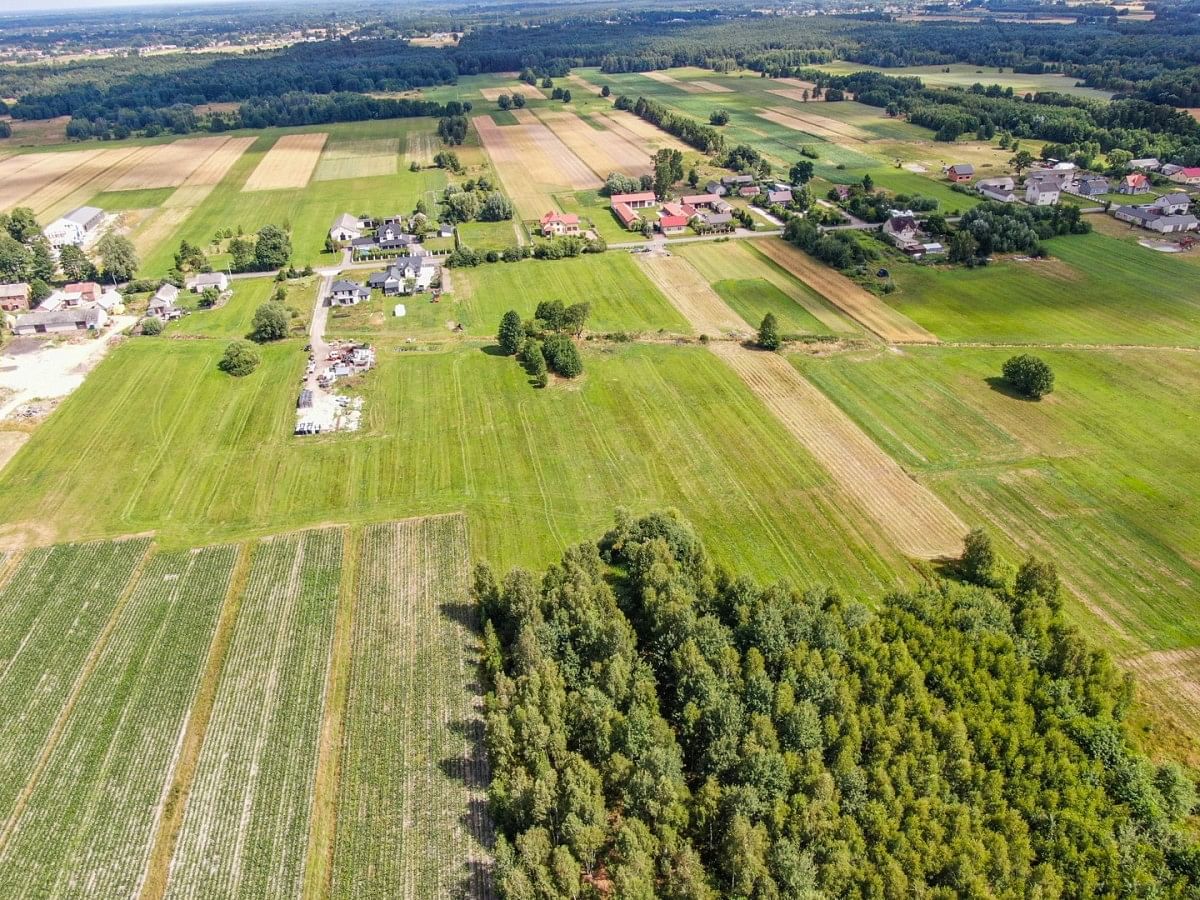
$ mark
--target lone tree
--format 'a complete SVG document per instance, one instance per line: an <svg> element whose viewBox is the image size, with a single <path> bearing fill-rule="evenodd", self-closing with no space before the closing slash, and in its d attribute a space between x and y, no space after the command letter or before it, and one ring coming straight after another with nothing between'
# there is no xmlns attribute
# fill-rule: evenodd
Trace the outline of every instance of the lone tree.
<svg viewBox="0 0 1200 900"><path fill-rule="evenodd" d="M258 271L267 271L286 267L292 254L292 247L290 239L284 230L274 225L265 225L258 233L254 248L255 263Z"/></svg>
<svg viewBox="0 0 1200 900"><path fill-rule="evenodd" d="M251 345L241 341L234 341L228 345L218 365L220 370L232 376L241 377L248 375L254 371L260 363L261 359L258 353Z"/></svg>
<svg viewBox="0 0 1200 900"><path fill-rule="evenodd" d="M282 339L288 336L290 328L289 316L286 307L282 304L273 301L260 305L257 309L252 320L250 338L259 343L263 343Z"/></svg>
<svg viewBox="0 0 1200 900"><path fill-rule="evenodd" d="M803 185L808 183L812 178L814 174L814 164L810 161L804 159L793 164L789 171L789 180L792 185Z"/></svg>
<svg viewBox="0 0 1200 900"><path fill-rule="evenodd" d="M1032 154L1026 150L1019 150L1010 158L1009 163L1017 171L1018 178L1024 170L1030 168L1034 161Z"/></svg>
<svg viewBox="0 0 1200 900"><path fill-rule="evenodd" d="M958 562L959 575L966 581L985 587L992 586L997 559L989 534L981 528L975 528L964 537L963 553Z"/></svg>
<svg viewBox="0 0 1200 900"><path fill-rule="evenodd" d="M77 245L67 244L60 249L59 260L59 265L67 281L76 282L92 280L96 277L95 267L83 251Z"/></svg>
<svg viewBox="0 0 1200 900"><path fill-rule="evenodd" d="M711 111L709 119L711 124L715 126L723 126L729 123L730 119L730 114L726 109L718 108Z"/></svg>
<svg viewBox="0 0 1200 900"><path fill-rule="evenodd" d="M764 350L777 351L781 345L781 339L779 333L777 320L773 313L768 312L764 317L758 330L757 345Z"/></svg>
<svg viewBox="0 0 1200 900"><path fill-rule="evenodd" d="M500 346L506 355L512 355L517 353L524 338L524 329L519 314L513 310L509 310L503 316L499 328L497 339Z"/></svg>
<svg viewBox="0 0 1200 900"><path fill-rule="evenodd" d="M1054 383L1054 374L1048 364L1039 358L1026 354L1010 357L1003 365L1002 372L1005 380L1019 393L1028 398L1037 400L1053 391Z"/></svg>

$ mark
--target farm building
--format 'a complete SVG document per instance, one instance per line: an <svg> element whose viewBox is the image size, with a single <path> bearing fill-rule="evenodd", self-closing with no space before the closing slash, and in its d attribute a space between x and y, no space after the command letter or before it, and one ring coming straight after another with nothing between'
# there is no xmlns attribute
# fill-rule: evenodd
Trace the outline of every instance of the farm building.
<svg viewBox="0 0 1200 900"><path fill-rule="evenodd" d="M1118 207L1114 212L1115 218L1162 234L1191 231L1197 229L1198 220L1195 216L1182 214L1169 214L1151 207Z"/></svg>
<svg viewBox="0 0 1200 900"><path fill-rule="evenodd" d="M82 246L103 222L105 213L101 209L94 207L80 207L49 224L44 230L44 234L54 250L58 250L67 245Z"/></svg>
<svg viewBox="0 0 1200 900"><path fill-rule="evenodd" d="M450 238L454 236L454 229L453 225L447 223L443 223L438 225L438 238Z"/></svg>
<svg viewBox="0 0 1200 900"><path fill-rule="evenodd" d="M1200 185L1200 167L1181 167L1180 169L1169 176L1170 180L1178 184L1191 185Z"/></svg>
<svg viewBox="0 0 1200 900"><path fill-rule="evenodd" d="M615 207L619 204L623 204L632 209L640 209L652 207L656 201L656 195L651 191L624 194L615 194L611 196L610 201L611 205Z"/></svg>
<svg viewBox="0 0 1200 900"><path fill-rule="evenodd" d="M1187 214L1192 199L1186 193L1180 192L1162 195L1148 204L1148 208L1156 210L1168 215Z"/></svg>
<svg viewBox="0 0 1200 900"><path fill-rule="evenodd" d="M1140 158L1131 160L1128 167L1131 170L1154 171L1158 170L1161 166L1160 161L1156 158Z"/></svg>
<svg viewBox="0 0 1200 900"><path fill-rule="evenodd" d="M772 190L768 191L767 196L768 202L773 205L787 205L793 202L793 195L790 188L782 190Z"/></svg>
<svg viewBox="0 0 1200 900"><path fill-rule="evenodd" d="M973 165L965 163L957 163L949 166L946 171L947 176L952 182L959 183L969 182L974 176L975 170Z"/></svg>
<svg viewBox="0 0 1200 900"><path fill-rule="evenodd" d="M370 290L354 282L342 279L333 282L330 295L330 306L353 306L370 298Z"/></svg>
<svg viewBox="0 0 1200 900"><path fill-rule="evenodd" d="M1001 202L1012 202L1016 200L1014 179L1010 176L1004 176L978 180L974 186L977 192L986 199Z"/></svg>
<svg viewBox="0 0 1200 900"><path fill-rule="evenodd" d="M40 309L17 317L13 326L14 334L21 335L58 333L75 331L98 330L108 322L108 317L104 310L96 307L48 311Z"/></svg>
<svg viewBox="0 0 1200 900"><path fill-rule="evenodd" d="M721 178L721 183L728 188L738 188L754 184L754 179L752 175L746 174L737 174L739 175L725 176Z"/></svg>
<svg viewBox="0 0 1200 900"><path fill-rule="evenodd" d="M1150 182L1146 175L1141 173L1133 173L1124 177L1117 189L1117 193L1128 195L1134 195L1148 192L1150 189Z"/></svg>
<svg viewBox="0 0 1200 900"><path fill-rule="evenodd" d="M729 192L726 186L715 180L709 180L705 186L705 191L708 193L723 197Z"/></svg>
<svg viewBox="0 0 1200 900"><path fill-rule="evenodd" d="M178 289L174 284L166 283L159 287L148 303L147 313L166 321L179 318L183 315L183 311L176 303L179 293Z"/></svg>
<svg viewBox="0 0 1200 900"><path fill-rule="evenodd" d="M624 203L614 203L612 206L612 211L624 227L628 229L634 227L641 217L631 207Z"/></svg>
<svg viewBox="0 0 1200 900"><path fill-rule="evenodd" d="M1074 193L1083 196L1099 196L1108 193L1110 188L1107 178L1097 175L1088 175L1080 177L1076 182L1073 189Z"/></svg>
<svg viewBox="0 0 1200 900"><path fill-rule="evenodd" d="M363 223L356 217L348 213L343 213L335 220L329 231L329 235L332 240L339 243L348 242L363 236Z"/></svg>
<svg viewBox="0 0 1200 900"><path fill-rule="evenodd" d="M1169 177L1174 175L1183 170L1184 167L1180 165L1172 163L1162 164L1159 172L1164 176Z"/></svg>
<svg viewBox="0 0 1200 900"><path fill-rule="evenodd" d="M70 306L77 306L83 303L95 303L100 299L102 292L100 285L94 282L67 283L61 290L65 305Z"/></svg>
<svg viewBox="0 0 1200 900"><path fill-rule="evenodd" d="M744 198L750 198L758 196L761 192L761 189L756 185L745 185L738 188L738 196Z"/></svg>
<svg viewBox="0 0 1200 900"><path fill-rule="evenodd" d="M1042 177L1042 173L1033 173L1027 177L1025 184L1025 201L1031 205L1040 206L1053 205L1059 201L1061 186L1059 179L1052 177Z"/></svg>
<svg viewBox="0 0 1200 900"><path fill-rule="evenodd" d="M213 287L222 292L228 289L231 283L228 275L223 272L214 272L210 273L203 273L188 279L185 283L186 289L194 293L201 293L208 288Z"/></svg>
<svg viewBox="0 0 1200 900"><path fill-rule="evenodd" d="M687 195L680 198L682 203L695 208L705 208L716 209L718 205L726 205L719 195L712 193L704 193L706 194Z"/></svg>
<svg viewBox="0 0 1200 900"><path fill-rule="evenodd" d="M11 312L28 309L30 296L30 286L26 283L18 283L14 284L0 284L0 310Z"/></svg>
<svg viewBox="0 0 1200 900"><path fill-rule="evenodd" d="M539 221L542 235L548 237L554 236L575 235L580 234L580 223L578 215L560 213L551 211L546 213Z"/></svg>

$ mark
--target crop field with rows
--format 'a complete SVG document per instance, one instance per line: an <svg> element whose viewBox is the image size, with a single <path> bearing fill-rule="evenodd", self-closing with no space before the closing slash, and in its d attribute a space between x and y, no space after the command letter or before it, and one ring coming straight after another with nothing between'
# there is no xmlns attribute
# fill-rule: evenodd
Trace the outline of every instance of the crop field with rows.
<svg viewBox="0 0 1200 900"><path fill-rule="evenodd" d="M468 557L466 517L452 515L367 527L363 533L353 635L353 657L348 700L332 886L333 897L438 897L487 894L484 864L489 825L482 809L487 767L478 746L482 723L472 698L478 693L474 660L479 648L472 632L474 611L466 595Z"/></svg>
<svg viewBox="0 0 1200 900"><path fill-rule="evenodd" d="M184 816L166 895L173 898L296 896L301 888L324 696L341 571L343 530L327 529L269 538L255 546L251 569Z"/></svg>
<svg viewBox="0 0 1200 900"><path fill-rule="evenodd" d="M231 546L210 549L159 554L151 559L127 602L117 614L110 636L67 716L60 735L23 806L9 819L0 856L0 894L6 897L123 897L136 893L216 621L236 553Z"/></svg>

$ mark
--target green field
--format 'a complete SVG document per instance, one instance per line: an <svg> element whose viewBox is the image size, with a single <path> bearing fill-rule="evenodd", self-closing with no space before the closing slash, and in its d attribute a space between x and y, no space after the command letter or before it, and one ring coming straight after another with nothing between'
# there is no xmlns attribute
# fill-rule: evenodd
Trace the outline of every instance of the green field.
<svg viewBox="0 0 1200 900"><path fill-rule="evenodd" d="M1076 78L1054 73L1038 74L1024 74L998 68L957 64L941 66L917 66L889 68L885 69L847 61L812 66L831 74L849 74L860 71L877 71L894 77L917 76L925 84L937 87L969 87L978 82L986 86L998 84L1003 88L1011 87L1018 94L1052 91L1090 99L1109 100L1112 93L1077 85Z"/></svg>
<svg viewBox="0 0 1200 900"><path fill-rule="evenodd" d="M890 304L944 340L1027 343L1139 344L1197 346L1200 342L1200 293L1195 290L1195 269L1185 261L1098 233L1052 239L1046 243L1054 259L1040 262L1007 261L976 269L900 265L892 273L899 290L886 299Z"/></svg>
<svg viewBox="0 0 1200 900"><path fill-rule="evenodd" d="M271 278L238 279L232 282L232 295L223 305L210 309L195 308L196 295L180 293L180 305L191 310L190 314L167 325L165 334L199 336L217 338L244 338L249 334L254 313L258 307L272 298L279 285ZM315 297L316 277L311 277L284 283L288 293L285 305L293 312L292 325L293 333L299 335L304 333L311 314Z"/></svg>

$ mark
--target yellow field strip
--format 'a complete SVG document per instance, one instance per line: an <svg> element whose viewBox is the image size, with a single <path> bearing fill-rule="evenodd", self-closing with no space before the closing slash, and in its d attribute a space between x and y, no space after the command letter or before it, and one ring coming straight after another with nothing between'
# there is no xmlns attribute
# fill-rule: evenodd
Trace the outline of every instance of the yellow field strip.
<svg viewBox="0 0 1200 900"><path fill-rule="evenodd" d="M586 164L528 110L517 110L516 114L520 125L498 126L490 116L475 117L473 122L507 192L523 219L536 218L557 207L551 195L556 192L599 188L603 183Z"/></svg>
<svg viewBox="0 0 1200 900"><path fill-rule="evenodd" d="M184 183L192 173L228 142L229 138L225 135L183 140L146 148L146 152L137 163L111 184L109 190L134 190L177 187Z"/></svg>
<svg viewBox="0 0 1200 900"><path fill-rule="evenodd" d="M871 137L868 133L852 125L818 115L812 115L785 108L774 108L758 111L757 115L761 118L798 131L834 141L844 142L848 141L861 142Z"/></svg>
<svg viewBox="0 0 1200 900"><path fill-rule="evenodd" d="M500 95L504 94L513 95L520 94L530 99L542 100L546 99L546 95L537 87L524 82L517 82L509 87L486 88L480 90L481 95L487 100L493 102L497 101Z"/></svg>
<svg viewBox="0 0 1200 900"><path fill-rule="evenodd" d="M79 151L55 152L16 155L0 162L0 212L21 205L22 201L105 151L98 149Z"/></svg>
<svg viewBox="0 0 1200 900"><path fill-rule="evenodd" d="M247 180L243 188L245 192L302 188L308 185L328 137L326 132L285 135L280 138L264 156Z"/></svg>
<svg viewBox="0 0 1200 900"><path fill-rule="evenodd" d="M666 297L690 323L695 333L712 337L727 336L748 336L752 330L714 291L707 280L685 259L677 255L639 254L635 258L642 269Z"/></svg>
<svg viewBox="0 0 1200 900"><path fill-rule="evenodd" d="M83 205L96 194L108 189L109 185L126 171L129 158L133 156L138 148L132 147L120 147L106 150L84 161L62 177L24 198L21 204L31 208L43 222L48 222L63 214Z"/></svg>
<svg viewBox="0 0 1200 900"><path fill-rule="evenodd" d="M646 146L651 151L665 148L687 151L688 147L676 137L652 124L628 112L614 109L596 115L615 132L623 136L636 146Z"/></svg>
<svg viewBox="0 0 1200 900"><path fill-rule="evenodd" d="M596 130L572 111L548 109L539 111L537 115L600 179L605 179L609 174L616 172L635 177L651 173L651 157L648 151L632 143L614 130Z"/></svg>

